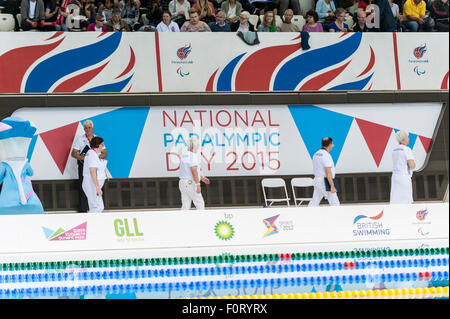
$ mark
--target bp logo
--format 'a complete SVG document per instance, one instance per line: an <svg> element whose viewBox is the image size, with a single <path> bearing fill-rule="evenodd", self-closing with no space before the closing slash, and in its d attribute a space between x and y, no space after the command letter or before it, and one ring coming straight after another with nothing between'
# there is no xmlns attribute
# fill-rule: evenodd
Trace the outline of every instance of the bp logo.
<svg viewBox="0 0 450 319"><path fill-rule="evenodd" d="M234 229L232 225L228 222L224 221L219 221L214 227L214 231L217 237L222 240L230 240L234 235Z"/></svg>

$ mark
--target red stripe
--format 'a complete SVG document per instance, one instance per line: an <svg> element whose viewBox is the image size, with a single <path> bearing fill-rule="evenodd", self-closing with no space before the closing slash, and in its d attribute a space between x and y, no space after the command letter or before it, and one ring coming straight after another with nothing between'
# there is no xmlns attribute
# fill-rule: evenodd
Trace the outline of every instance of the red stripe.
<svg viewBox="0 0 450 319"><path fill-rule="evenodd" d="M399 68L398 56L397 45L397 39L396 34L394 31L393 36L394 55L396 73L397 87L397 89L401 89L400 75Z"/></svg>
<svg viewBox="0 0 450 319"><path fill-rule="evenodd" d="M156 53L157 65L158 83L158 87L160 92L162 92L162 77L161 72L160 55L159 40L159 36L157 32L155 32L155 39Z"/></svg>

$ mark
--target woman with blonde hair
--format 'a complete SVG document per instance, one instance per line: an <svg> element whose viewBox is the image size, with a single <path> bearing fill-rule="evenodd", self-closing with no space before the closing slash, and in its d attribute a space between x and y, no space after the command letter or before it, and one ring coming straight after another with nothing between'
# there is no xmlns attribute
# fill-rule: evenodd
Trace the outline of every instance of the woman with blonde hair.
<svg viewBox="0 0 450 319"><path fill-rule="evenodd" d="M267 11L264 15L262 23L258 26L257 31L260 32L275 32L279 31L279 29L276 25L275 20L275 16L273 11Z"/></svg>
<svg viewBox="0 0 450 319"><path fill-rule="evenodd" d="M199 12L200 20L205 22L207 23L214 22L215 20L215 10L213 5L210 1L206 0L196 0L196 2L192 7L193 9L197 9Z"/></svg>

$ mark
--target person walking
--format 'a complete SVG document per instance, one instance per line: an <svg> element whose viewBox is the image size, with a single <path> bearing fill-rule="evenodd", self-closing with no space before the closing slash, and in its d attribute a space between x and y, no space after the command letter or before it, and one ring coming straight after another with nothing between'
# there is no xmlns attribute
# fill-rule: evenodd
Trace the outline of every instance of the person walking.
<svg viewBox="0 0 450 319"><path fill-rule="evenodd" d="M88 213L101 213L104 209L104 205L102 197L103 193L102 190L106 177L106 169L107 161L103 159L100 159L99 155L104 148L103 138L96 136L91 139L90 144L90 148L86 154L83 167L83 177L84 177L82 185L83 190L87 197L89 209Z"/></svg>
<svg viewBox="0 0 450 319"><path fill-rule="evenodd" d="M83 122L83 126L85 134L78 136L74 144L71 154L71 156L77 160L78 169L79 185L79 202L80 204L79 208L79 212L87 212L89 207L87 198L84 192L82 187L83 181L83 168L85 156L90 148L90 142L95 136L93 132L94 130L94 125L91 120L87 120ZM106 146L101 151L99 158L104 159L107 157Z"/></svg>
<svg viewBox="0 0 450 319"><path fill-rule="evenodd" d="M409 143L409 133L403 130L401 130L396 133L396 138L399 144L393 151L392 155L393 165L391 181L390 204L410 204L413 202L412 181L412 177L413 171L416 167L412 150L407 146Z"/></svg>
<svg viewBox="0 0 450 319"><path fill-rule="evenodd" d="M334 146L333 141L331 137L324 137L321 142L322 148L315 153L313 157L313 165L314 179L313 183L314 187L313 196L307 207L312 207L319 206L322 198L326 198L331 206L339 206L340 204L337 194L338 186L335 177L335 169L333 159L329 153Z"/></svg>
<svg viewBox="0 0 450 319"><path fill-rule="evenodd" d="M197 210L204 210L205 204L201 192L201 185L200 181L202 181L206 184L210 184L209 179L203 175L200 163L200 158L198 153L199 143L197 139L193 137L191 137L188 142L188 149L182 153L179 172L179 187L181 194L182 205L181 210L189 210L191 207L191 203L193 202Z"/></svg>

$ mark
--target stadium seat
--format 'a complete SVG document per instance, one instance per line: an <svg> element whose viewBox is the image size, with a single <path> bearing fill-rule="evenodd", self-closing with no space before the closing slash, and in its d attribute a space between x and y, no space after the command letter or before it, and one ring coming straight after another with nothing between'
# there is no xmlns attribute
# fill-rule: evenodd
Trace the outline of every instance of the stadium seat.
<svg viewBox="0 0 450 319"><path fill-rule="evenodd" d="M272 204L276 202L286 202L288 207L289 206L290 206L289 202L290 198L288 196L287 190L285 182L282 178L265 178L261 180L261 183L265 202L265 206L271 207ZM281 198L267 198L265 190L265 188L280 188L280 187L284 188L284 191L285 197Z"/></svg>
<svg viewBox="0 0 450 319"><path fill-rule="evenodd" d="M141 15L140 22L141 20L141 25L149 25L149 19L148 21L146 13L144 13Z"/></svg>
<svg viewBox="0 0 450 319"><path fill-rule="evenodd" d="M256 28L258 24L259 20L259 19L258 15L250 15L249 22L250 23Z"/></svg>
<svg viewBox="0 0 450 319"><path fill-rule="evenodd" d="M307 198L303 197L301 198L297 198L296 195L295 188L306 188L313 187L313 179L311 178L293 178L291 180L292 194L293 192L294 202L295 206L299 206L301 205L303 201L309 201L313 198ZM297 204L298 200L299 201L301 202Z"/></svg>
<svg viewBox="0 0 450 319"><path fill-rule="evenodd" d="M22 22L22 17L20 13L18 13L17 15L16 13L16 18L18 22L19 28L21 30L22 30L21 26Z"/></svg>
<svg viewBox="0 0 450 319"><path fill-rule="evenodd" d="M13 15L11 14L0 13L0 32L9 32L14 31L15 25L15 23Z"/></svg>
<svg viewBox="0 0 450 319"><path fill-rule="evenodd" d="M350 29L352 29L354 25L354 21L352 17L350 16L351 17L346 17L344 21L344 23L348 25Z"/></svg>
<svg viewBox="0 0 450 319"><path fill-rule="evenodd" d="M305 16L308 11L312 9L314 9L316 0L299 0L300 4L300 14L304 16Z"/></svg>
<svg viewBox="0 0 450 319"><path fill-rule="evenodd" d="M304 25L306 22L303 16L301 15L294 15L291 22L299 27L299 28L301 32Z"/></svg>

